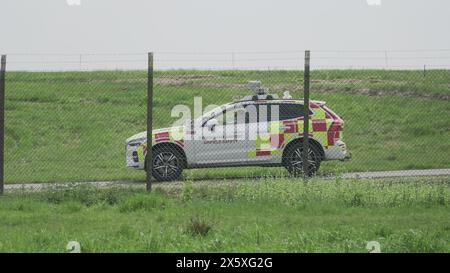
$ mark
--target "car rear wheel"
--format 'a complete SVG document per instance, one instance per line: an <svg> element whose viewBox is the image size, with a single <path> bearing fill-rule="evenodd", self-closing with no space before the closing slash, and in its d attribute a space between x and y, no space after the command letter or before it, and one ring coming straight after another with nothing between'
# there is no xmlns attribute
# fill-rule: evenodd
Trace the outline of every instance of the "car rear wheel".
<svg viewBox="0 0 450 273"><path fill-rule="evenodd" d="M168 147L164 147L155 150L153 154L152 174L155 179L159 181L171 181L176 180L180 178L183 170L183 159L181 154L177 151Z"/></svg>
<svg viewBox="0 0 450 273"><path fill-rule="evenodd" d="M289 149L285 152L284 164L289 173L294 176L304 176L303 163L303 143L300 142L294 145L286 148ZM308 155L308 169L307 176L312 177L310 176L315 176L320 167L321 161L321 157L319 152L314 146L310 145L308 149L309 150Z"/></svg>

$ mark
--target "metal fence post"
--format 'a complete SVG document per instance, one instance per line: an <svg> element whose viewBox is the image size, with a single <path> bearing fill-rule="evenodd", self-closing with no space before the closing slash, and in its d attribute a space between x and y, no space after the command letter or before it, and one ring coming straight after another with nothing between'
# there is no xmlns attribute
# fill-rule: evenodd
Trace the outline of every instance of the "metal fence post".
<svg viewBox="0 0 450 273"><path fill-rule="evenodd" d="M148 53L148 67L147 90L147 140L146 167L146 187L147 191L151 191L152 185L152 177L151 168L153 160L152 155L152 125L153 117L152 119L153 107L153 53Z"/></svg>
<svg viewBox="0 0 450 273"><path fill-rule="evenodd" d="M0 195L3 195L4 191L4 137L5 129L4 131L5 125L5 84L6 62L6 55L2 55L1 57L0 80Z"/></svg>
<svg viewBox="0 0 450 273"><path fill-rule="evenodd" d="M303 140L303 152L302 156L303 166L303 175L306 180L308 177L308 173L309 164L308 160L309 142L309 95L310 73L310 50L305 51L304 72L304 106L305 104L304 111L304 117Z"/></svg>

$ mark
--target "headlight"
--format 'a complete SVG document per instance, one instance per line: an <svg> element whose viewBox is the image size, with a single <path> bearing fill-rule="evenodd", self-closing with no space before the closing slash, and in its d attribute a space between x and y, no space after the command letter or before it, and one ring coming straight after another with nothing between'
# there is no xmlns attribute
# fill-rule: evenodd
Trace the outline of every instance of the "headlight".
<svg viewBox="0 0 450 273"><path fill-rule="evenodd" d="M132 146L136 146L140 145L146 141L146 138L138 138L140 139L136 139L130 140L127 144L127 145Z"/></svg>

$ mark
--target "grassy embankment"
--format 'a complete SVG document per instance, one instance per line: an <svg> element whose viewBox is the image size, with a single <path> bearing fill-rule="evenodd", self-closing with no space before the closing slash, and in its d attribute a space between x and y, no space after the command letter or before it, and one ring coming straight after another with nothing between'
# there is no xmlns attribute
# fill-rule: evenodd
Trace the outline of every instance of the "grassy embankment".
<svg viewBox="0 0 450 273"><path fill-rule="evenodd" d="M13 72L7 73L6 108L6 183L65 181L130 180L143 180L144 173L124 168L124 139L145 129L146 99L146 74L142 71L111 71L107 72L59 72L47 73ZM444 168L450 166L450 72L446 70L428 71L425 76L419 71L344 70L312 71L311 99L326 100L329 106L345 119L344 138L353 154L353 159L348 162L327 162L322 165L322 173L350 171ZM203 96L203 105L228 103L234 95L250 94L245 84L248 80L260 80L273 91L281 95L283 91L290 90L293 97L298 97L303 85L301 72L289 71L170 71L156 73L155 84L155 105L154 123L156 128L170 125L175 119L170 117L171 108L178 104L193 105L193 96ZM284 175L285 171L280 168L234 168L186 171L186 177L194 177Z"/></svg>

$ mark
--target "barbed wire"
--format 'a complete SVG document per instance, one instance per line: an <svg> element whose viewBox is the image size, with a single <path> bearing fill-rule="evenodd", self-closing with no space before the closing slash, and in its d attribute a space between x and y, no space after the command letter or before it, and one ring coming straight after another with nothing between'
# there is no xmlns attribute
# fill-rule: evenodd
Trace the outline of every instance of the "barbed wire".
<svg viewBox="0 0 450 273"><path fill-rule="evenodd" d="M146 62L146 59L119 59L117 60L90 60L62 61L9 61L9 63L15 63L30 64L34 63L49 64L68 64L72 63L77 64L81 62L86 64L93 63L113 63L120 62L124 63L141 62ZM230 62L230 59L161 59L155 58L155 61L162 62ZM303 61L299 58L244 58L232 60L234 62L241 62L264 61ZM383 57L350 57L346 58L342 57L315 57L315 59L328 60L387 60ZM389 57L388 60L431 60L450 59L450 56L434 57L429 56L427 57Z"/></svg>
<svg viewBox="0 0 450 273"><path fill-rule="evenodd" d="M197 69L209 69L218 70L241 69L245 70L254 69L258 70L289 69L302 69L304 52L299 50L281 50L279 51L242 51L228 52L224 51L210 52L190 52L162 51L154 53L154 60L158 70ZM315 68L325 68L332 67L338 69L398 69L447 68L450 57L450 49L412 49L410 50L318 50L312 51ZM12 66L13 70L53 70L57 71L72 70L86 71L91 70L119 69L128 70L142 69L147 63L147 53L127 52L92 53L86 52L84 53L16 53L8 54L8 64Z"/></svg>
<svg viewBox="0 0 450 273"><path fill-rule="evenodd" d="M169 55L223 55L240 54L244 55L257 54L303 54L305 50L280 50L278 51L189 51L154 51L154 54ZM400 53L437 52L450 52L450 49L379 49L375 50L367 49L369 50L361 49L340 50L320 49L310 49L311 52L322 53L382 53L391 52ZM15 52L6 52L7 55L28 56L78 56L82 55L87 56L128 56L145 55L149 52L115 52L107 53L103 52L96 53L92 52L68 53L49 53Z"/></svg>
<svg viewBox="0 0 450 273"><path fill-rule="evenodd" d="M79 64L80 62L80 61L9 61L8 63L15 64L15 63L26 64ZM123 63L142 62L146 62L146 60L98 60L94 61L84 60L86 61L81 61L83 64L96 63L115 63L119 62Z"/></svg>

